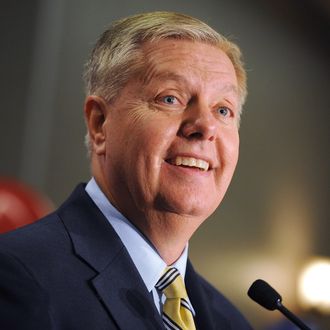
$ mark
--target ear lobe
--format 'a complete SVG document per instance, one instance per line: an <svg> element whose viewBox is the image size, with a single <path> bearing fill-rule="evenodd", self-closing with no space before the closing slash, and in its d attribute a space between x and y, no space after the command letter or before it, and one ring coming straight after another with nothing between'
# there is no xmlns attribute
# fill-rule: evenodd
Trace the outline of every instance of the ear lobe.
<svg viewBox="0 0 330 330"><path fill-rule="evenodd" d="M104 124L106 119L106 115L107 105L103 98L93 95L86 97L84 113L85 113L85 119L87 127L89 133L90 143L92 151L99 155L105 154L105 144L106 136L104 128Z"/></svg>

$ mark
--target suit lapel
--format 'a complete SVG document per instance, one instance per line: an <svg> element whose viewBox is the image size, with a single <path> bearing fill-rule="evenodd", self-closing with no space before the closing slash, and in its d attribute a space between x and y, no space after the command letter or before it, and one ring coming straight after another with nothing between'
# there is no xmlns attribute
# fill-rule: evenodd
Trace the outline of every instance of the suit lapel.
<svg viewBox="0 0 330 330"><path fill-rule="evenodd" d="M215 310L213 309L212 302L208 298L204 290L201 285L200 279L198 274L196 274L191 264L188 259L186 274L185 277L185 281L188 295L196 313L195 322L197 330L202 330L206 329L210 330L231 329L230 325L225 317L217 313L217 318L216 323L214 317Z"/></svg>
<svg viewBox="0 0 330 330"><path fill-rule="evenodd" d="M59 215L63 222L73 243L74 251L78 256L90 265L98 274L91 282L104 306L115 321L119 329L127 330L132 329L163 329L162 321L150 295L145 286L126 249L117 235L109 223L90 198L85 191L84 185L78 186L69 199L59 210Z"/></svg>
<svg viewBox="0 0 330 330"><path fill-rule="evenodd" d="M164 329L158 312L155 306L151 296L148 292L140 276L137 272L128 255L126 250L122 250L112 263L98 276L92 282L96 290L118 325L120 329Z"/></svg>

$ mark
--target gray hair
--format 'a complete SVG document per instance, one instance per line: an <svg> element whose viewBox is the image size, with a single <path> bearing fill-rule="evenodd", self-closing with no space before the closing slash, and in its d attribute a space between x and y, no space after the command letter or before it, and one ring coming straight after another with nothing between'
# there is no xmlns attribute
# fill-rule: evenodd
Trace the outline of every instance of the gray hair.
<svg viewBox="0 0 330 330"><path fill-rule="evenodd" d="M240 101L240 108L244 104L247 93L246 80L246 73L241 58L241 53L238 47L232 42L214 30L205 23L195 18L183 14L170 12L153 12L139 14L122 19L115 22L101 35L92 51L91 55L85 66L84 78L85 82L87 95L97 95L103 98L108 102L112 101L129 80L143 65L142 46L145 42L151 42L169 38L180 39L202 42L219 47L230 59L234 67L238 82L238 89ZM86 144L90 147L89 139L87 134L86 139Z"/></svg>

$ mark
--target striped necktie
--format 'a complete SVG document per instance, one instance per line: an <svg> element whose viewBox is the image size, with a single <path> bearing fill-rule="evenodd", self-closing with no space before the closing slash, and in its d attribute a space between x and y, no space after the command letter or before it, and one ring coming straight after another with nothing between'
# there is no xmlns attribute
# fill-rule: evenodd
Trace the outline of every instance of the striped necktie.
<svg viewBox="0 0 330 330"><path fill-rule="evenodd" d="M196 330L195 326L192 313L191 308L188 302L188 298L183 279L179 272L176 268L172 267L173 268L167 268L155 286L159 291L163 292L166 297L165 303L163 307L163 311L162 318L166 329L171 330Z"/></svg>

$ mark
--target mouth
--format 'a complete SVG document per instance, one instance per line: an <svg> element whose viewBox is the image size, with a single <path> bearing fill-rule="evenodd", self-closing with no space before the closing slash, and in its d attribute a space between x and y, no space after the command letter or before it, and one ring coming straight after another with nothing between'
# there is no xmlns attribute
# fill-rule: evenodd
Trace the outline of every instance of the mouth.
<svg viewBox="0 0 330 330"><path fill-rule="evenodd" d="M190 157L177 156L177 157L171 159L167 159L166 162L172 165L184 167L195 168L201 171L205 172L209 170L210 168L210 164L206 161L201 159Z"/></svg>

